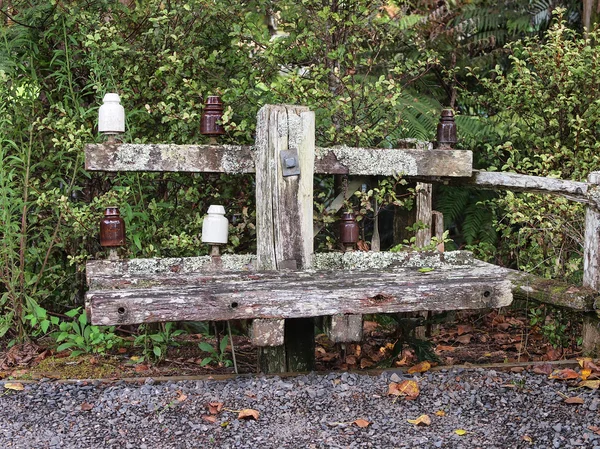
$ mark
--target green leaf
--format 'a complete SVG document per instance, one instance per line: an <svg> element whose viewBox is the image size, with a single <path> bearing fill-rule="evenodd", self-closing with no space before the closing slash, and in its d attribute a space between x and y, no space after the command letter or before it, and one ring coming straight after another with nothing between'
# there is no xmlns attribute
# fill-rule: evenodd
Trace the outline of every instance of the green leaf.
<svg viewBox="0 0 600 449"><path fill-rule="evenodd" d="M162 350L160 346L154 346L153 348L153 352L157 358L160 358L162 355Z"/></svg>
<svg viewBox="0 0 600 449"><path fill-rule="evenodd" d="M200 342L198 346L199 346L199 349L205 352L212 353L212 354L216 353L216 351L213 346L205 342Z"/></svg>
<svg viewBox="0 0 600 449"><path fill-rule="evenodd" d="M78 309L73 309L69 311L66 312L65 315L71 318L75 317L79 312L80 308L76 308Z"/></svg>
<svg viewBox="0 0 600 449"><path fill-rule="evenodd" d="M55 351L60 352L75 346L75 343L71 342L65 342L57 347Z"/></svg>
<svg viewBox="0 0 600 449"><path fill-rule="evenodd" d="M210 357L206 357L208 358L205 358L201 361L200 366L203 367L207 365L213 361L214 360Z"/></svg>
<svg viewBox="0 0 600 449"><path fill-rule="evenodd" d="M227 336L221 340L220 345L220 352L222 355L225 351L228 343L228 336Z"/></svg>

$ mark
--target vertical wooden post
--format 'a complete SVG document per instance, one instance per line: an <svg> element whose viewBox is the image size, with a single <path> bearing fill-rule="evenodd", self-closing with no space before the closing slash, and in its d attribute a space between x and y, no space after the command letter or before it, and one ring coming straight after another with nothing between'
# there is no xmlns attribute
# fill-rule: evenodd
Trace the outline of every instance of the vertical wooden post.
<svg viewBox="0 0 600 449"><path fill-rule="evenodd" d="M314 114L307 107L283 105L266 105L258 113L256 140L256 203L257 265L260 270L304 269L312 266L313 246L313 190L315 139L315 125ZM285 345L260 350L259 363L263 372L307 371L314 369L314 319L286 320L284 334Z"/></svg>
<svg viewBox="0 0 600 449"><path fill-rule="evenodd" d="M430 244L432 232L431 230L432 216L432 184L426 183L417 183L415 188L416 196L416 223L422 222L426 227L417 231L415 237L415 245L418 247L424 247Z"/></svg>
<svg viewBox="0 0 600 449"><path fill-rule="evenodd" d="M584 266L583 285L594 289L600 292L600 211L591 206L587 206L586 211L584 242ZM600 320L595 312L585 314L583 322L583 350L584 354L596 356L600 353ZM600 185L600 172L593 172L588 175L588 182L593 184Z"/></svg>

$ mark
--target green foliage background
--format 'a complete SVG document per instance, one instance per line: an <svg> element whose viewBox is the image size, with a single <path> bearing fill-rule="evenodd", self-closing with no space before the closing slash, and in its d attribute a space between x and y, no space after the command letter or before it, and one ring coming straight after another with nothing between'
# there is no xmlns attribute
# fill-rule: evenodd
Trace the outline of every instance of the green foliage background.
<svg viewBox="0 0 600 449"><path fill-rule="evenodd" d="M594 34L585 40L561 21L543 34L549 23L538 1L533 9L521 2L449 2L439 6L429 2L252 0L244 2L147 0L34 1L4 2L0 38L0 332L19 338L46 333L50 322L46 311L61 311L81 305L85 286L83 269L85 260L102 255L97 239L97 225L105 206L119 206L126 221L129 241L126 257L185 256L207 253L198 237L206 208L216 201L225 205L233 224L228 252L254 252L254 188L251 176L200 175L155 173L104 174L87 172L83 166L83 145L102 140L96 133L97 111L105 92L118 92L126 111L125 142L205 143L198 126L205 96L219 93L226 105L224 143L252 144L257 110L268 103L295 103L310 106L317 114L317 144L392 147L403 137L432 140L441 105L457 108L461 147L474 150L479 166L541 175L583 179L597 164L597 70ZM483 196L479 193L439 191L439 206L464 240L482 256L548 275L573 277L580 270L581 209L560 200L517 195ZM504 48L504 43L541 33L542 39L519 41ZM319 186L332 186L325 178ZM276 16L277 30L269 21Z"/></svg>

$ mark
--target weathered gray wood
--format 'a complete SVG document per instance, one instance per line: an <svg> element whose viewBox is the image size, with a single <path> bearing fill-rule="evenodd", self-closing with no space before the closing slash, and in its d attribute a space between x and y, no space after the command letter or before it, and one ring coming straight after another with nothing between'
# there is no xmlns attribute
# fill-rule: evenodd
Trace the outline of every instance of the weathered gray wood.
<svg viewBox="0 0 600 449"><path fill-rule="evenodd" d="M280 106L267 105L258 112L256 139L256 193L257 265L260 270L304 269L312 267L314 232L313 225L313 190L315 147L315 128L314 113L305 107L284 105ZM275 357L285 363L286 367L280 367L275 371L301 371L314 369L314 334L312 316L305 316L305 322L285 323L285 346L273 351L285 351L285 356ZM295 163L300 169L300 175L285 176L281 160L281 153L289 151L295 153L287 156L294 158ZM266 365L260 366L263 371L273 369L272 360ZM292 335L287 334L292 327Z"/></svg>
<svg viewBox="0 0 600 449"><path fill-rule="evenodd" d="M282 346L284 343L284 320L262 319L256 319L252 321L250 329L250 340L253 346L262 347Z"/></svg>
<svg viewBox="0 0 600 449"><path fill-rule="evenodd" d="M593 184L582 182L504 172L490 172L474 170L469 178L431 177L415 176L415 178L428 182L440 182L448 185L474 187L493 190L506 190L518 192L526 192L559 195L573 201L591 205L596 208L600 207L600 188Z"/></svg>
<svg viewBox="0 0 600 449"><path fill-rule="evenodd" d="M127 288L147 288L163 285L167 286L198 285L206 282L211 279L222 283L241 278L257 281L280 275L276 272L256 271L256 255L231 255L227 254L222 256L223 267L216 272L212 267L210 256L174 258L150 258L110 260L89 260L86 265L87 282L91 292L95 290ZM453 251L442 254L431 252L404 251L395 253L385 252L315 253L312 260L314 269L324 271L347 270L376 270L390 268L418 268L427 267L443 270L450 270L458 266L471 266L477 262L469 251Z"/></svg>
<svg viewBox="0 0 600 449"><path fill-rule="evenodd" d="M596 291L600 291L600 212L597 208L587 207L586 212L584 240L584 264L583 285L591 288ZM595 356L600 354L600 318L596 315L590 314L585 317L583 324L583 339L582 348L584 352ZM596 186L600 184L600 172L593 172L588 175L588 182Z"/></svg>
<svg viewBox="0 0 600 449"><path fill-rule="evenodd" d="M362 341L363 331L363 319L362 315L332 315L334 316L326 317L324 322L325 326L325 330L330 340L334 343L343 343L358 342Z"/></svg>
<svg viewBox="0 0 600 449"><path fill-rule="evenodd" d="M582 312L591 311L595 309L594 303L600 298L600 294L593 288L577 286L554 280L542 278L525 272L514 270L507 270L507 278L513 283L513 295L515 299L532 300L557 307L564 307L575 311Z"/></svg>
<svg viewBox="0 0 600 449"><path fill-rule="evenodd" d="M184 281L183 286L169 286L112 290L96 290L88 292L87 299L92 322L96 324L128 324L144 322L222 320L260 318L296 318L345 314L388 313L425 310L455 310L508 306L512 300L511 284L502 268L480 262L474 266L462 266L451 269L437 269L426 274L414 269L393 269L374 271L312 272L288 272L276 273L256 279L244 273L233 279L223 280L216 276L213 281L208 275L196 285Z"/></svg>
<svg viewBox="0 0 600 449"><path fill-rule="evenodd" d="M432 211L432 235L435 236L438 242L437 246L437 250L442 253L443 253L445 249L445 245L443 240L444 228L444 221L443 214L438 211Z"/></svg>
<svg viewBox="0 0 600 449"><path fill-rule="evenodd" d="M89 144L85 146L86 169L93 171L166 171L240 173L255 173L256 150L250 146L224 145L182 145L160 144L110 144ZM472 152L463 150L429 150L422 147L406 149L383 149L340 147L336 148L317 148L314 163L315 173L326 174L430 176L464 177L472 175Z"/></svg>
<svg viewBox="0 0 600 449"><path fill-rule="evenodd" d="M85 149L85 166L88 171L149 171L172 172L206 172L229 173L255 173L254 150L252 146L222 145L183 145L161 144L86 144Z"/></svg>
<svg viewBox="0 0 600 449"><path fill-rule="evenodd" d="M430 244L432 232L431 226L432 222L432 185L428 183L417 183L416 188L416 223L422 223L427 227L417 230L415 236L415 245L420 248L425 247Z"/></svg>

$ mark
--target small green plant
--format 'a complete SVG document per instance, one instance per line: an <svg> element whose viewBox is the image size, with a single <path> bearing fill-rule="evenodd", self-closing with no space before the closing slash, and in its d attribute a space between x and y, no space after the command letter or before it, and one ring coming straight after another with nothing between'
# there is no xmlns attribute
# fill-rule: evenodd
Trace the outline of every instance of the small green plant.
<svg viewBox="0 0 600 449"><path fill-rule="evenodd" d="M572 332L571 325L571 320L569 316L559 309L554 310L550 314L545 308L534 308L530 309L530 324L533 328L537 326L541 333L554 348L567 348L571 342L571 336ZM576 344L580 344L579 339Z"/></svg>
<svg viewBox="0 0 600 449"><path fill-rule="evenodd" d="M139 361L150 360L157 362L162 360L166 357L167 351L169 346L179 346L179 343L174 338L181 335L186 331L179 329L174 331L174 323L170 322L160 324L161 328L157 332L151 333L146 325L141 325L139 329L140 333L134 341L134 346L139 347L141 346L143 354Z"/></svg>
<svg viewBox="0 0 600 449"><path fill-rule="evenodd" d="M114 333L115 327L89 325L86 313L77 308L69 311L65 314L74 321L64 321L59 324L59 332L55 333L57 343L63 342L57 347L57 351L61 351L74 348L70 356L76 356L85 353L91 353L102 354L120 344L122 339Z"/></svg>
<svg viewBox="0 0 600 449"><path fill-rule="evenodd" d="M225 353L228 343L228 336L225 336L220 342L218 350L207 342L199 342L199 349L209 354L210 355L206 357L201 361L200 366L205 366L211 363L214 363L220 366L231 367L233 363L232 361L226 358L226 353Z"/></svg>

